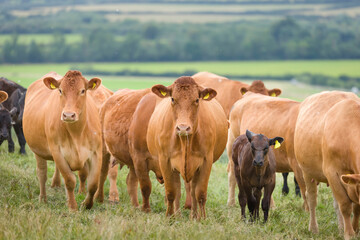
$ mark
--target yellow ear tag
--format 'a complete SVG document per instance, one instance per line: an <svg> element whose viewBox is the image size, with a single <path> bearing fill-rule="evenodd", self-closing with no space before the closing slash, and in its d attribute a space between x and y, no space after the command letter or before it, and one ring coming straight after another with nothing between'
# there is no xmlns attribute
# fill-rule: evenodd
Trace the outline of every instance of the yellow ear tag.
<svg viewBox="0 0 360 240"><path fill-rule="evenodd" d="M243 96L246 92L244 91L243 91L241 92Z"/></svg>
<svg viewBox="0 0 360 240"><path fill-rule="evenodd" d="M277 96L276 93L272 93L271 95L272 97L276 97Z"/></svg>
<svg viewBox="0 0 360 240"><path fill-rule="evenodd" d="M160 89L160 93L164 96L168 95L167 94L167 93L161 90Z"/></svg>
<svg viewBox="0 0 360 240"><path fill-rule="evenodd" d="M280 147L281 145L278 141L277 139L275 142L274 149L276 149Z"/></svg>
<svg viewBox="0 0 360 240"><path fill-rule="evenodd" d="M56 89L55 85L52 83L50 83L50 88L52 89Z"/></svg>
<svg viewBox="0 0 360 240"><path fill-rule="evenodd" d="M93 83L92 89L95 89L96 85L96 83Z"/></svg>
<svg viewBox="0 0 360 240"><path fill-rule="evenodd" d="M205 100L207 100L209 97L210 96L208 92L203 98Z"/></svg>

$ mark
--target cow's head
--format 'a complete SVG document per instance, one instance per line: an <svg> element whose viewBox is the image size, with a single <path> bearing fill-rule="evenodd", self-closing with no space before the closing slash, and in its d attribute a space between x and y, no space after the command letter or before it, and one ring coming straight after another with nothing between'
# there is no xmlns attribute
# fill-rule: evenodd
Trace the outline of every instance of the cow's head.
<svg viewBox="0 0 360 240"><path fill-rule="evenodd" d="M189 136L195 131L194 127L197 123L198 108L202 101L209 101L217 95L216 91L210 88L203 88L196 84L196 83L192 78L187 76L184 76L177 79L171 86L167 87L160 85L156 85L152 87L152 92L158 96L162 98L170 98L172 110L175 122L175 132L180 136Z"/></svg>
<svg viewBox="0 0 360 240"><path fill-rule="evenodd" d="M85 79L79 71L68 71L62 79L58 80L52 77L47 77L43 79L44 84L51 90L57 90L60 100L61 108L62 106L61 120L68 123L76 122L79 118L83 111L86 105L86 94L87 90L94 90L98 88L102 81L98 78L93 78L89 81Z"/></svg>
<svg viewBox="0 0 360 240"><path fill-rule="evenodd" d="M261 94L275 97L280 95L281 94L281 90L277 88L271 89L267 89L262 81L258 80L254 81L252 83L249 87L242 87L240 91L241 91L241 94L244 94L249 91Z"/></svg>
<svg viewBox="0 0 360 240"><path fill-rule="evenodd" d="M10 114L8 110L4 108L0 108L0 141L2 141L8 139L11 129L11 118Z"/></svg>
<svg viewBox="0 0 360 240"><path fill-rule="evenodd" d="M7 101L8 95L6 92L2 91L0 91L0 103L4 102L6 99Z"/></svg>
<svg viewBox="0 0 360 240"><path fill-rule="evenodd" d="M257 134L250 132L252 131L247 130L246 133L246 137L247 137L251 147L251 151L253 158L253 166L260 167L261 167L265 164L266 156L268 152L271 145L275 145L275 147L277 147L276 145L280 144L285 140L281 137L277 137L269 139L265 136L261 134Z"/></svg>

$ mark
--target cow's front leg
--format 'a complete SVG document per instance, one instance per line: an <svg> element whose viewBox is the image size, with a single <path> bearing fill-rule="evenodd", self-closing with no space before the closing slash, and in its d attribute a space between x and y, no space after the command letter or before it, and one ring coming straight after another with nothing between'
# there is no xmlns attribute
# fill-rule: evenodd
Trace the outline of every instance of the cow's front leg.
<svg viewBox="0 0 360 240"><path fill-rule="evenodd" d="M9 153L13 153L14 151L15 146L13 141L11 131L11 127L8 134L8 151Z"/></svg>
<svg viewBox="0 0 360 240"><path fill-rule="evenodd" d="M95 153L89 161L84 167L89 168L88 185L88 192L86 197L83 203L82 203L85 207L87 209L91 209L93 205L93 202L94 196L98 188L100 174L102 161L102 157L101 150L100 151L99 149L97 154Z"/></svg>
<svg viewBox="0 0 360 240"><path fill-rule="evenodd" d="M264 196L262 202L262 209L264 213L264 222L267 222L271 199L272 194L275 187L275 180L274 182L269 184L265 185L264 190Z"/></svg>
<svg viewBox="0 0 360 240"><path fill-rule="evenodd" d="M97 191L95 195L96 200L99 202L103 202L104 200L104 184L106 180L108 174L110 161L110 153L106 152L106 150L103 150L103 155L101 169L99 180L98 190Z"/></svg>
<svg viewBox="0 0 360 240"><path fill-rule="evenodd" d="M79 171L79 181L80 183L78 193L81 194L83 193L84 195L86 192L86 180L88 176L89 172L89 167L87 163L85 163L83 168L80 170Z"/></svg>
<svg viewBox="0 0 360 240"><path fill-rule="evenodd" d="M51 187L53 188L57 187L61 187L61 179L60 172L57 166L56 165L55 163L55 171L53 175L52 180Z"/></svg>
<svg viewBox="0 0 360 240"><path fill-rule="evenodd" d="M69 210L76 211L77 211L77 204L75 200L74 189L75 191L76 182L76 178L66 161L60 157L58 156L62 156L59 154L53 154L55 163L56 165L59 169L64 179L68 200L68 204ZM56 151L51 151L54 152Z"/></svg>

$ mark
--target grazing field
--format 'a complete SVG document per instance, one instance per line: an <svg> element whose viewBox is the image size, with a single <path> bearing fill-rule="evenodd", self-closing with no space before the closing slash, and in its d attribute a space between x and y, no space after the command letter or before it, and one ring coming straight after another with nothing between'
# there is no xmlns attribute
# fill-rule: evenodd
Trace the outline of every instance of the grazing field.
<svg viewBox="0 0 360 240"><path fill-rule="evenodd" d="M153 188L150 200L152 212L147 214L131 206L129 197L126 191L125 179L128 171L126 167L121 170L118 177L118 188L120 196L120 203L115 205L105 201L104 205L96 202L91 210L81 210L75 213L70 213L66 205L65 192L64 187L57 189L49 188L54 167L52 162L48 162L48 180L46 185L48 197L48 204L38 203L39 187L36 175L36 159L27 147L28 156L7 153L7 143L0 146L0 188L2 192L0 200L0 239L117 239L121 238L132 239L256 239L341 239L343 234L338 231L336 217L332 205L332 196L329 188L322 183L319 188L318 209L318 218L320 234L314 235L307 231L309 214L301 209L302 199L295 197L292 177L289 178L290 192L288 196L281 196L282 175L277 175L277 185L273 194L277 208L270 211L269 221L265 224L259 223L252 224L241 220L240 208L238 204L234 207L227 207L227 186L226 159L225 155L213 165L209 183L207 205L207 219L199 222L188 219L190 210L182 210L181 216L174 218L165 218L166 208L164 202L164 187L157 182L151 172ZM79 204L86 197L80 194L76 194L76 199ZM108 182L106 182L105 194L108 194ZM184 204L183 198L180 205ZM17 152L19 147L15 146Z"/></svg>
<svg viewBox="0 0 360 240"><path fill-rule="evenodd" d="M111 204L107 201L103 204L95 203L91 210L81 210L73 214L67 209L64 187L57 189L50 189L51 179L54 169L53 162L48 162L48 180L46 185L48 198L48 204L38 203L39 188L36 172L36 160L27 145L27 156L7 153L7 141L0 146L0 188L2 192L0 198L0 239L117 239L121 238L134 239L264 239L342 239L342 233L338 230L336 217L332 204L332 195L329 188L324 184L320 184L317 212L320 234L314 235L307 231L309 214L301 208L302 200L294 195L293 173L289 176L290 192L288 196L281 196L282 178L278 173L276 187L273 195L276 203L276 208L270 211L269 221L265 224L261 223L252 224L241 220L240 208L238 204L234 207L227 207L227 158L225 154L214 164L210 178L208 191L207 210L207 219L199 222L189 219L190 210L182 210L181 216L173 218L165 218L166 207L164 203L164 187L157 182L153 173L151 175L153 186L150 202L152 212L147 214L131 206L129 197L126 190L126 177L128 170L125 166L120 172L118 178L118 188L120 196L120 204ZM171 84L174 79L168 78L121 78L107 76L103 78L105 86L114 89L125 87L132 88L140 88L149 87L156 83ZM324 89L305 85L295 86L285 82L270 81L265 83L270 87L280 87L283 91L282 96L300 100L313 93ZM86 196L77 193L76 199L79 204ZM109 190L109 185L108 180L105 184L106 200ZM181 205L184 205L184 191L182 195ZM19 151L19 147L16 143L15 152ZM55 69L61 73L65 69ZM35 71L29 74L39 74Z"/></svg>
<svg viewBox="0 0 360 240"><path fill-rule="evenodd" d="M334 60L322 61L318 60L316 61L238 61L216 62L155 62L147 63L143 62L123 63L77 63L45 64L22 64L12 65L6 64L0 65L0 76L6 77L26 87L32 82L50 71L54 71L60 74L64 74L70 69L84 71L95 71L107 73L111 75L117 72L129 71L141 73L146 75L146 73L154 75L168 73L178 73L180 75L187 71L198 72L203 71L207 71L226 76L266 76L281 77L290 74L294 75L303 73L320 74L330 76L337 76L346 75L352 77L360 77L360 60ZM104 83L110 78L114 85L109 87L113 89L127 87L122 84L116 84L118 83L115 79L120 79L131 80L132 83L134 79L148 79L145 77L117 77L103 76ZM159 79L157 76L151 79Z"/></svg>

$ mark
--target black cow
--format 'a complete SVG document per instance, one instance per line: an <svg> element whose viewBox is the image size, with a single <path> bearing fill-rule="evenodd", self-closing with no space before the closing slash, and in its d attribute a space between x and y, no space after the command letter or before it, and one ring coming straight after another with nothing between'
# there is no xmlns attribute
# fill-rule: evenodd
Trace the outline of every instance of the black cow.
<svg viewBox="0 0 360 240"><path fill-rule="evenodd" d="M238 197L242 215L245 220L245 208L247 204L250 214L250 220L253 221L259 218L259 209L262 190L264 187L264 196L262 200L262 209L264 213L264 222L267 222L271 196L275 186L275 178L276 165L275 156L271 147L271 145L279 144L283 142L283 138L277 137L270 139L261 134L255 134L248 130L247 130L245 134L239 136L235 141L233 145L232 157L234 164L234 169L239 191Z"/></svg>
<svg viewBox="0 0 360 240"><path fill-rule="evenodd" d="M22 116L23 114L26 89L18 84L9 80L5 78L0 78L0 89L8 93L9 98L2 104L4 108L8 110L8 112L2 110L2 115L5 120L5 115L10 114L11 119L11 123L15 131L19 142L20 148L20 154L26 154L25 147L26 142L24 136L22 128ZM7 134L2 132L2 137L0 142L0 146L4 140L8 140L8 146L9 152L14 152L14 144L11 135L11 127ZM1 126L3 131L9 127ZM5 125L8 123L5 122L0 125ZM4 133L8 137L4 138Z"/></svg>
<svg viewBox="0 0 360 240"><path fill-rule="evenodd" d="M12 122L10 113L9 112L7 109L0 106L0 145L2 144L4 140L7 140L8 142L8 151L10 152L14 152L14 143L11 137L11 126L12 126L11 122Z"/></svg>

